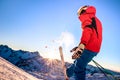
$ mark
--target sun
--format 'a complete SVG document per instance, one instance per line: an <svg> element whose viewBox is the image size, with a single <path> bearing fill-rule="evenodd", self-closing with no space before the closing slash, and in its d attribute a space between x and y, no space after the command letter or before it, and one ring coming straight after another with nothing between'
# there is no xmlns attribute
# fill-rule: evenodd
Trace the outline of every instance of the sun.
<svg viewBox="0 0 120 80"><path fill-rule="evenodd" d="M44 58L55 59L59 59L60 61L60 55L58 50L56 49L50 49L46 50L46 52L44 54Z"/></svg>
<svg viewBox="0 0 120 80"><path fill-rule="evenodd" d="M48 55L44 56L50 59L58 59L59 58L57 54L54 52L50 52L46 54Z"/></svg>

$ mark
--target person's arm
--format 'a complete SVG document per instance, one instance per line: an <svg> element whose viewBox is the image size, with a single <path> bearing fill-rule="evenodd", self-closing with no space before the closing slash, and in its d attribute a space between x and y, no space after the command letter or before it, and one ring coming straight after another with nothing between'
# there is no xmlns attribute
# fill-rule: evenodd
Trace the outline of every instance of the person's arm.
<svg viewBox="0 0 120 80"><path fill-rule="evenodd" d="M87 44L89 40L92 33L92 29L87 27L83 30L82 34L81 41L79 45L77 45L79 46L75 48L74 51L73 56L72 54L72 59L76 59L79 58L85 48L85 47Z"/></svg>

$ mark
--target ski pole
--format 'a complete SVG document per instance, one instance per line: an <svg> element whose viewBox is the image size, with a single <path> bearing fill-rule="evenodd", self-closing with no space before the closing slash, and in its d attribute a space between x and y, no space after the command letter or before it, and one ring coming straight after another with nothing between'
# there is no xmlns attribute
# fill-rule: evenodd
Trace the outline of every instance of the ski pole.
<svg viewBox="0 0 120 80"><path fill-rule="evenodd" d="M107 70L104 68L94 60L92 60L99 70L106 76L108 80L112 80L107 76L108 72L106 73L105 71ZM118 80L110 73L109 74L115 79L113 80Z"/></svg>

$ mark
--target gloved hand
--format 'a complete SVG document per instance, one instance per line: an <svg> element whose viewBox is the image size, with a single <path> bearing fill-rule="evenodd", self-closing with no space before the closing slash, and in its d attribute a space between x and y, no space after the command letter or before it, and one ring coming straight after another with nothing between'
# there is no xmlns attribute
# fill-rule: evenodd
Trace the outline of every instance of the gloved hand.
<svg viewBox="0 0 120 80"><path fill-rule="evenodd" d="M85 47L85 45L84 44L80 44L78 47L74 47L70 52L74 52L72 56L72 59L76 59L79 58L83 51Z"/></svg>
<svg viewBox="0 0 120 80"><path fill-rule="evenodd" d="M81 52L79 50L76 54L75 51L72 56L72 59L76 59L80 57L81 56Z"/></svg>

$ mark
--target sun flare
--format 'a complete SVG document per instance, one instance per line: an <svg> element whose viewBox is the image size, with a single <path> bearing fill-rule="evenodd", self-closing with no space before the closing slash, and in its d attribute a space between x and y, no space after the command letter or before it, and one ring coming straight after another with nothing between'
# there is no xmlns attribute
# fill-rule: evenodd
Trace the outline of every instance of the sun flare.
<svg viewBox="0 0 120 80"><path fill-rule="evenodd" d="M55 49L48 49L44 54L45 59L46 58L53 59L60 59L60 55L58 51Z"/></svg>

